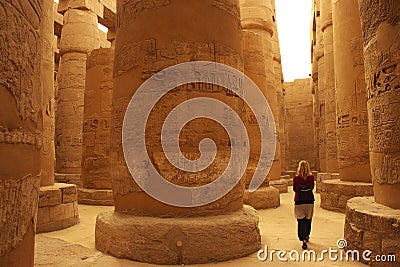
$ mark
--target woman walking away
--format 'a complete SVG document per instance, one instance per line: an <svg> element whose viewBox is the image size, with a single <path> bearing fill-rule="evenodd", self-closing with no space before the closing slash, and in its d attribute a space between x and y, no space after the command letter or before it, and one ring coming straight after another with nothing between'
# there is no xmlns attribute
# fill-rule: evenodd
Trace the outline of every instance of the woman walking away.
<svg viewBox="0 0 400 267"><path fill-rule="evenodd" d="M307 242L309 241L309 237L311 229L311 223L313 214L314 206L314 201L315 201L313 193L314 185L314 177L310 170L310 167L308 162L304 160L300 161L298 166L297 173L293 180L293 189L295 193L294 199L295 203L294 213L296 218L298 222L298 236L299 240L303 242L302 247L303 249L307 249Z"/></svg>

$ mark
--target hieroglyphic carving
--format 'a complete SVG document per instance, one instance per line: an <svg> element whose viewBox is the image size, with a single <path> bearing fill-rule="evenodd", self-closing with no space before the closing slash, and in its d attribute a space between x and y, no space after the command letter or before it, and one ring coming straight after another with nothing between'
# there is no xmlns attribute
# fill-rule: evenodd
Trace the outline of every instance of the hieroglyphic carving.
<svg viewBox="0 0 400 267"><path fill-rule="evenodd" d="M368 86L367 93L368 99L376 97L386 92L393 90L400 90L400 84L399 73L396 69L400 68L400 60L393 62L394 61L388 62L387 61L391 56L382 54L379 59L380 59L379 63L374 72L368 77L367 75L367 82Z"/></svg>
<svg viewBox="0 0 400 267"><path fill-rule="evenodd" d="M35 232L36 216L38 204L38 195L40 184L40 151L42 144L42 100L41 77L41 46L40 27L42 12L42 1L36 0L0 1L0 144L2 148L0 152L0 197L0 265L14 265L18 262L23 265L29 261L14 261L18 257L33 258L33 233ZM24 251L12 253L23 242L28 245ZM22 162L28 159L32 162ZM3 166L7 166L7 171Z"/></svg>
<svg viewBox="0 0 400 267"><path fill-rule="evenodd" d="M35 89L40 87L40 82L39 75L30 75L37 72L37 62L40 62L41 55L38 31L39 23L39 18L38 14L41 10L39 3L33 0L31 6L27 7L21 4L19 0L8 3L0 4L0 24L5 26L0 33L0 41L1 45L0 56L1 63L0 74L0 86L5 88L12 96L16 103L19 118L23 121L29 120L36 124L38 120L38 111L41 106L41 94L35 94ZM18 8L20 12L15 11L11 6Z"/></svg>
<svg viewBox="0 0 400 267"><path fill-rule="evenodd" d="M225 0L213 0L212 2L212 6L213 6L220 9L224 12L228 14L233 16L236 20L237 19L239 27L240 27L240 11L239 7L235 1L231 1L231 3L227 3L229 2Z"/></svg>
<svg viewBox="0 0 400 267"><path fill-rule="evenodd" d="M40 131L30 132L25 131L21 129L16 129L11 131L8 129L0 125L0 143L13 144L25 144L32 145L39 149L42 145L42 135Z"/></svg>
<svg viewBox="0 0 400 267"><path fill-rule="evenodd" d="M363 126L368 125L368 115L367 113L363 113L361 114L342 114L338 116L337 117L337 129L349 128L353 126Z"/></svg>
<svg viewBox="0 0 400 267"><path fill-rule="evenodd" d="M13 180L5 181L0 184L0 195L1 199L0 204L0 230L1 228L0 237L0 256L4 255L20 244L26 234L29 227L33 227L36 223L36 212L38 204L38 195L40 188L40 180L29 175L19 180ZM28 255L29 251L25 251Z"/></svg>
<svg viewBox="0 0 400 267"><path fill-rule="evenodd" d="M127 0L123 0L122 3L123 8L121 10L123 11L117 13L117 27L121 27L125 24L135 20L137 16L137 14L147 9L151 9L160 8L166 6L170 4L170 0L133 0L135 1Z"/></svg>
<svg viewBox="0 0 400 267"><path fill-rule="evenodd" d="M171 46L166 49L157 48L156 39L148 39L141 42L135 43L130 43L122 47L116 55L114 74L117 77L137 66L143 62L144 66L141 77L144 81L163 69L176 64L180 62L187 61L205 60L214 61L239 68L242 61L240 55L231 48L221 45L210 43L204 43L182 40L173 40ZM231 77L228 73L226 77L222 77L216 73L209 73L209 77L210 83L222 78L228 87L240 89L242 85L242 80L238 77ZM197 90L202 88L206 91L220 91L221 89L213 85L204 84L200 87L195 86ZM188 90L190 90L190 85L186 85ZM126 54L132 55L126 58Z"/></svg>

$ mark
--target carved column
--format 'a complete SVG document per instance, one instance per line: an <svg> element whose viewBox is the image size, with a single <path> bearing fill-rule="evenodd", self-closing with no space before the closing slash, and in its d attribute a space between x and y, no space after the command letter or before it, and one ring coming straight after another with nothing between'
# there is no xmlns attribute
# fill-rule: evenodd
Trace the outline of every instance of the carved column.
<svg viewBox="0 0 400 267"><path fill-rule="evenodd" d="M316 101L318 104L316 113L319 119L319 133L318 142L319 150L318 148L319 158L320 172L323 173L327 172L326 165L326 151L325 112L325 94L326 90L325 83L325 66L324 45L324 41L323 34L321 30L321 26L322 22L321 20L321 16L319 15L316 20L317 23L316 28L316 34L315 57L315 64L317 69L318 75L318 80L316 97ZM317 6L320 11L320 0L317 0Z"/></svg>
<svg viewBox="0 0 400 267"><path fill-rule="evenodd" d="M85 108L84 113L83 140L83 165L82 176L83 188L79 188L79 203L91 205L113 205L112 184L110 171L111 167L110 156L110 134L113 79L114 48L101 48L92 51L87 60L85 97L84 104Z"/></svg>
<svg viewBox="0 0 400 267"><path fill-rule="evenodd" d="M364 65L363 59L362 36L357 0L336 0L332 2L333 13L334 36L336 92L337 106L337 124L338 154L339 174L340 180L330 180L322 182L321 191L321 207L330 210L345 212L347 200L357 196L372 196L373 194L369 161L368 142L368 133L367 100L365 92Z"/></svg>
<svg viewBox="0 0 400 267"><path fill-rule="evenodd" d="M262 36L263 42L263 47L265 62L266 83L265 87L261 89L270 106L273 113L276 125L278 125L279 120L275 87L274 70L272 44L272 37L274 33L273 30L274 26L272 20L273 12L271 0L267 1L255 0L240 0L241 17L242 23L242 28L251 31L258 33ZM277 139L277 143L274 161L267 178L271 181L280 179L281 172L280 151L279 139Z"/></svg>
<svg viewBox="0 0 400 267"><path fill-rule="evenodd" d="M55 175L54 171L55 159L55 149L54 138L55 130L54 69L54 18L53 16L54 0L43 0L43 12L42 35L43 40L42 53L42 75L43 97L43 137L42 160L42 165L41 186L39 196L39 205L36 230L38 233L59 230L75 225L79 222L77 195L77 185L69 184L54 183Z"/></svg>
<svg viewBox="0 0 400 267"><path fill-rule="evenodd" d="M368 249L372 251L371 261L375 261L375 255L396 255L396 262L386 262L387 266L398 266L400 262L400 241L399 237L400 227L400 168L399 164L400 154L399 138L400 134L400 41L400 2L389 0L358 0L363 36L365 76L367 91L367 99L369 127L369 143L371 172L374 186L374 197L354 198L348 201L345 224L345 237L349 243L348 248L362 250Z"/></svg>
<svg viewBox="0 0 400 267"><path fill-rule="evenodd" d="M142 84L153 75L166 68L183 62L196 61L210 61L223 63L242 70L242 37L238 2L234 0L215 0L193 1L181 0L159 1L122 1L117 1L117 32L115 48L115 58L111 137L111 170L115 207L115 212L99 214L96 224L96 249L118 257L157 264L188 264L227 260L244 256L257 251L260 247L260 237L258 227L258 218L247 208L243 209L243 181L236 185L229 193L214 202L197 207L183 207L168 205L153 198L143 191L131 176L124 158L122 143L122 128L125 114L131 98ZM199 158L199 141L206 137L210 138L215 142L218 153L210 168L195 173L183 172L175 167L167 160L160 142L162 126L167 117L176 106L189 100L203 96L223 100L239 114L243 112L241 101L224 89L206 84L198 83L181 86L164 96L153 108L147 120L145 145L150 162L140 165L142 161L134 162L141 166L140 173L135 179L144 179L149 182L148 187L152 189L152 178L145 178L152 164L166 180L184 187L191 186L202 186L218 178L221 170L226 168L230 146L226 134L217 123L204 118L197 119L187 124L180 132L180 142L181 148L189 158ZM143 106L151 106L155 103L143 102ZM129 138L135 139L135 135L130 133ZM163 80L162 74L158 74L159 79Z"/></svg>
<svg viewBox="0 0 400 267"><path fill-rule="evenodd" d="M56 169L58 181L67 181L81 185L82 147L82 137L85 83L86 71L86 62L87 54L94 49L99 48L98 21L95 11L100 3L95 1L83 2L64 0L60 0L58 7L58 11L64 15L64 23L61 35L60 47L60 62L58 74L58 89L56 119Z"/></svg>
<svg viewBox="0 0 400 267"><path fill-rule="evenodd" d="M252 178L259 159L261 143L261 137L258 124L253 120L254 116L249 110L246 110L246 120L249 137L251 141L250 146L250 161L247 172L245 184L246 188L244 198L244 203L258 209L274 208L280 206L280 200L279 191L273 187L269 185L270 180L266 179L261 187L255 191L250 193L247 188ZM263 37L262 35L251 30L243 30L243 47L244 69L244 73L250 77L257 85L260 90L265 90L267 77L266 78L265 65L266 58L263 49Z"/></svg>
<svg viewBox="0 0 400 267"><path fill-rule="evenodd" d="M38 196L40 184L41 166L42 132L43 128L42 109L41 60L41 44L42 1L31 0L22 2L18 1L1 1L0 2L0 62L0 176L0 266L34 266L34 245Z"/></svg>
<svg viewBox="0 0 400 267"><path fill-rule="evenodd" d="M321 0L320 4L321 12L321 30L323 35L324 45L324 75L323 77L325 85L325 116L326 148L326 171L329 173L338 173L337 150L336 121L336 93L335 84L334 61L333 33L332 14L332 7L331 0Z"/></svg>
<svg viewBox="0 0 400 267"><path fill-rule="evenodd" d="M311 28L312 32L311 37L311 59L312 67L311 78L312 76L311 85L311 89L313 96L313 109L314 131L314 145L315 171L320 171L319 146L320 125L319 102L318 92L319 94L318 84L319 79L318 72L318 63L316 59L317 41L317 33L319 24L320 14L320 6L318 0L313 0L312 24Z"/></svg>

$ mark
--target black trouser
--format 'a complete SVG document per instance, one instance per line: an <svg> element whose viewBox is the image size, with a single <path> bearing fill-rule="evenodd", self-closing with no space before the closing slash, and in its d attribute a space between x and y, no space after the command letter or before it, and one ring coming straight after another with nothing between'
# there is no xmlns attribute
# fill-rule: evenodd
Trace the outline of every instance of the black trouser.
<svg viewBox="0 0 400 267"><path fill-rule="evenodd" d="M298 223L298 237L300 241L306 240L306 237L310 235L311 229L311 223L312 219L308 219L305 218L301 219L297 219Z"/></svg>

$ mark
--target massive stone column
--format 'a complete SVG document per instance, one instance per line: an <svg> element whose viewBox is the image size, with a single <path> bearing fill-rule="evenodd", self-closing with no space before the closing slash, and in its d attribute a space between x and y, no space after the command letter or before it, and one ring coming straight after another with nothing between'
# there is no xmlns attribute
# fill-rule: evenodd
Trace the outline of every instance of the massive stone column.
<svg viewBox="0 0 400 267"><path fill-rule="evenodd" d="M244 73L250 77L257 85L260 90L265 90L266 85L265 58L263 48L263 39L262 35L250 30L243 30L243 46L244 68ZM269 185L269 179L265 179L262 187L250 193L246 188L244 198L244 203L258 209L274 208L280 206L280 200L279 191ZM246 111L246 125L251 142L250 161L247 172L245 186L247 188L252 178L259 159L261 143L261 137L258 123L254 120L254 116L248 108Z"/></svg>
<svg viewBox="0 0 400 267"><path fill-rule="evenodd" d="M272 52L273 56L274 78L274 83L276 95L276 100L277 108L276 106L277 121L276 125L278 134L278 140L277 144L278 156L280 162L281 174L284 174L287 170L286 147L286 135L285 131L287 130L285 127L285 105L283 87L283 82L284 82L281 62L281 58L279 38L278 34L277 21L275 0L271 0L273 12L273 29L274 33L272 37ZM272 181L271 185L279 188L281 193L283 192L287 192L287 182L283 179L279 179L281 180Z"/></svg>
<svg viewBox="0 0 400 267"><path fill-rule="evenodd" d="M96 13L93 11L98 9L99 2L95 1L79 1L60 0L58 7L58 11L64 14L64 24L62 29L61 38L59 46L60 50L60 64L58 74L58 88L56 118L56 169L58 181L67 181L81 185L82 145L83 112L84 108L84 97L86 70L86 62L87 54L94 49L99 48L98 21Z"/></svg>
<svg viewBox="0 0 400 267"><path fill-rule="evenodd" d="M345 237L348 241L348 248L363 250L368 249L372 251L371 260L377 255L396 255L396 262L386 262L388 266L398 266L400 262L400 240L399 236L400 230L400 167L399 163L400 155L399 137L400 133L400 40L400 2L383 0L359 0L359 6L363 37L365 74L367 90L367 99L369 127L370 160L371 170L374 187L374 197L354 198L348 201L345 224ZM371 266L379 266L372 262Z"/></svg>
<svg viewBox="0 0 400 267"><path fill-rule="evenodd" d="M110 159L110 135L113 77L114 52L113 48L101 48L92 51L87 60L86 79L86 84L84 104L83 149L83 163L82 176L83 188L79 188L79 203L93 205L113 205L112 183L110 175L111 164Z"/></svg>
<svg viewBox="0 0 400 267"><path fill-rule="evenodd" d="M272 43L272 37L274 33L273 28L274 28L273 21L273 12L271 0L266 1L258 0L240 0L241 17L242 23L242 28L248 30L258 33L262 36L263 42L263 48L265 60L266 86L262 90L264 95L268 102L273 113L276 125L277 126L279 122L275 85ZM274 180L279 180L281 175L280 146L278 143L275 155L274 161L267 178L271 181ZM279 141L277 138L277 144Z"/></svg>
<svg viewBox="0 0 400 267"><path fill-rule="evenodd" d="M321 30L321 16L319 15L316 20L317 23L316 28L316 34L315 57L315 63L318 75L316 101L318 104L316 113L319 121L318 151L319 155L319 171L324 174L327 171L326 166L326 149L325 116L325 94L326 90L325 85L325 70L324 43L323 34ZM318 3L321 1L317 0L317 6L319 7ZM315 73L314 72L313 78L315 78Z"/></svg>
<svg viewBox="0 0 400 267"><path fill-rule="evenodd" d="M33 266L34 258L34 245L38 196L40 184L41 166L42 131L43 126L42 111L41 58L41 44L42 1L2 1L0 3L0 62L0 163L0 266Z"/></svg>
<svg viewBox="0 0 400 267"><path fill-rule="evenodd" d="M333 34L332 13L331 0L321 0L320 4L321 14L321 30L323 35L324 49L324 76L320 78L324 79L325 95L325 116L326 148L326 172L331 173L338 173L337 146L336 123L336 95L335 84L334 61Z"/></svg>
<svg viewBox="0 0 400 267"><path fill-rule="evenodd" d="M318 85L318 63L316 59L317 39L318 24L320 17L320 5L318 0L313 0L313 6L311 32L311 59L312 67L311 78L312 76L311 85L311 89L313 96L313 110L314 132L314 146L315 170L320 172L319 146L320 148L319 142L320 128L319 130L320 124L319 103L318 92L319 94Z"/></svg>
<svg viewBox="0 0 400 267"><path fill-rule="evenodd" d="M43 5L42 20L43 18L42 29L42 39L43 43L42 48L42 74L43 100L42 115L43 113L43 135L42 158L41 186L54 185L55 150L54 146L55 124L55 110L54 87L54 22L53 13L54 1L50 0L44 0Z"/></svg>
<svg viewBox="0 0 400 267"><path fill-rule="evenodd" d="M266 98L273 112L275 121L275 125L278 130L278 123L276 115L276 102L275 81L273 65L272 43L273 25L272 17L273 13L271 5L257 1L240 0L241 24L244 31L243 35L244 69L246 74L255 82ZM275 157L270 172L266 178L262 187L255 191L250 193L247 189L245 191L244 203L252 206L258 209L263 209L276 207L280 205L279 192L274 188L269 186L269 181L280 179L280 161ZM258 146L252 148L253 155L251 157L246 182L246 189L249 183L251 178L257 165L261 144L260 135L253 134L259 132L258 125L252 125L250 118L248 126L252 139L256 141L250 145L258 144ZM280 149L278 144L276 150Z"/></svg>
<svg viewBox="0 0 400 267"><path fill-rule="evenodd" d="M40 188L36 231L39 233L53 231L63 229L74 225L79 222L77 195L77 189L76 185L54 183L55 149L54 139L55 129L54 68L54 19L53 14L54 0L43 0L43 12L42 35L43 42L42 49L42 76L43 98L42 117L43 115L43 136L42 159L41 188Z"/></svg>
<svg viewBox="0 0 400 267"><path fill-rule="evenodd" d="M182 0L160 1L127 1L119 0L117 4L117 34L116 38L111 137L111 170L115 207L115 212L99 214L96 224L96 246L99 250L118 257L158 264L186 264L228 260L244 256L257 251L260 247L260 238L258 226L258 219L249 208L243 209L243 180L223 197L211 203L198 207L182 207L169 205L159 201L146 194L130 175L124 157L122 145L122 125L128 104L135 92L149 77L166 68L183 62L204 60L223 63L242 70L242 35L238 2L234 0L216 0L192 1ZM152 164L166 180L185 187L204 185L216 179L226 167L230 148L226 133L217 123L207 119L197 119L187 124L180 133L180 145L188 158L199 158L199 141L206 137L211 138L217 146L218 154L210 167L201 172L193 173L184 172L176 168L167 160L160 142L162 126L168 115L179 104L193 98L203 97L211 97L222 100L244 118L243 103L225 89L207 84L198 83L181 86L164 96L154 107L148 118L146 128L146 149L151 163L141 164L143 173L134 179L146 179L145 175L150 169L148 164ZM149 179L148 187L152 187L152 179ZM163 80L162 72L156 76ZM143 106L153 104L145 102Z"/></svg>
<svg viewBox="0 0 400 267"><path fill-rule="evenodd" d="M362 36L357 0L337 0L332 3L334 31L335 68L337 111L338 165L339 163L339 174L340 180L333 180L323 181L321 187L321 207L325 209L345 212L347 200L357 196L372 196L373 194L369 161L368 138L367 99L365 92L364 65L363 59Z"/></svg>

